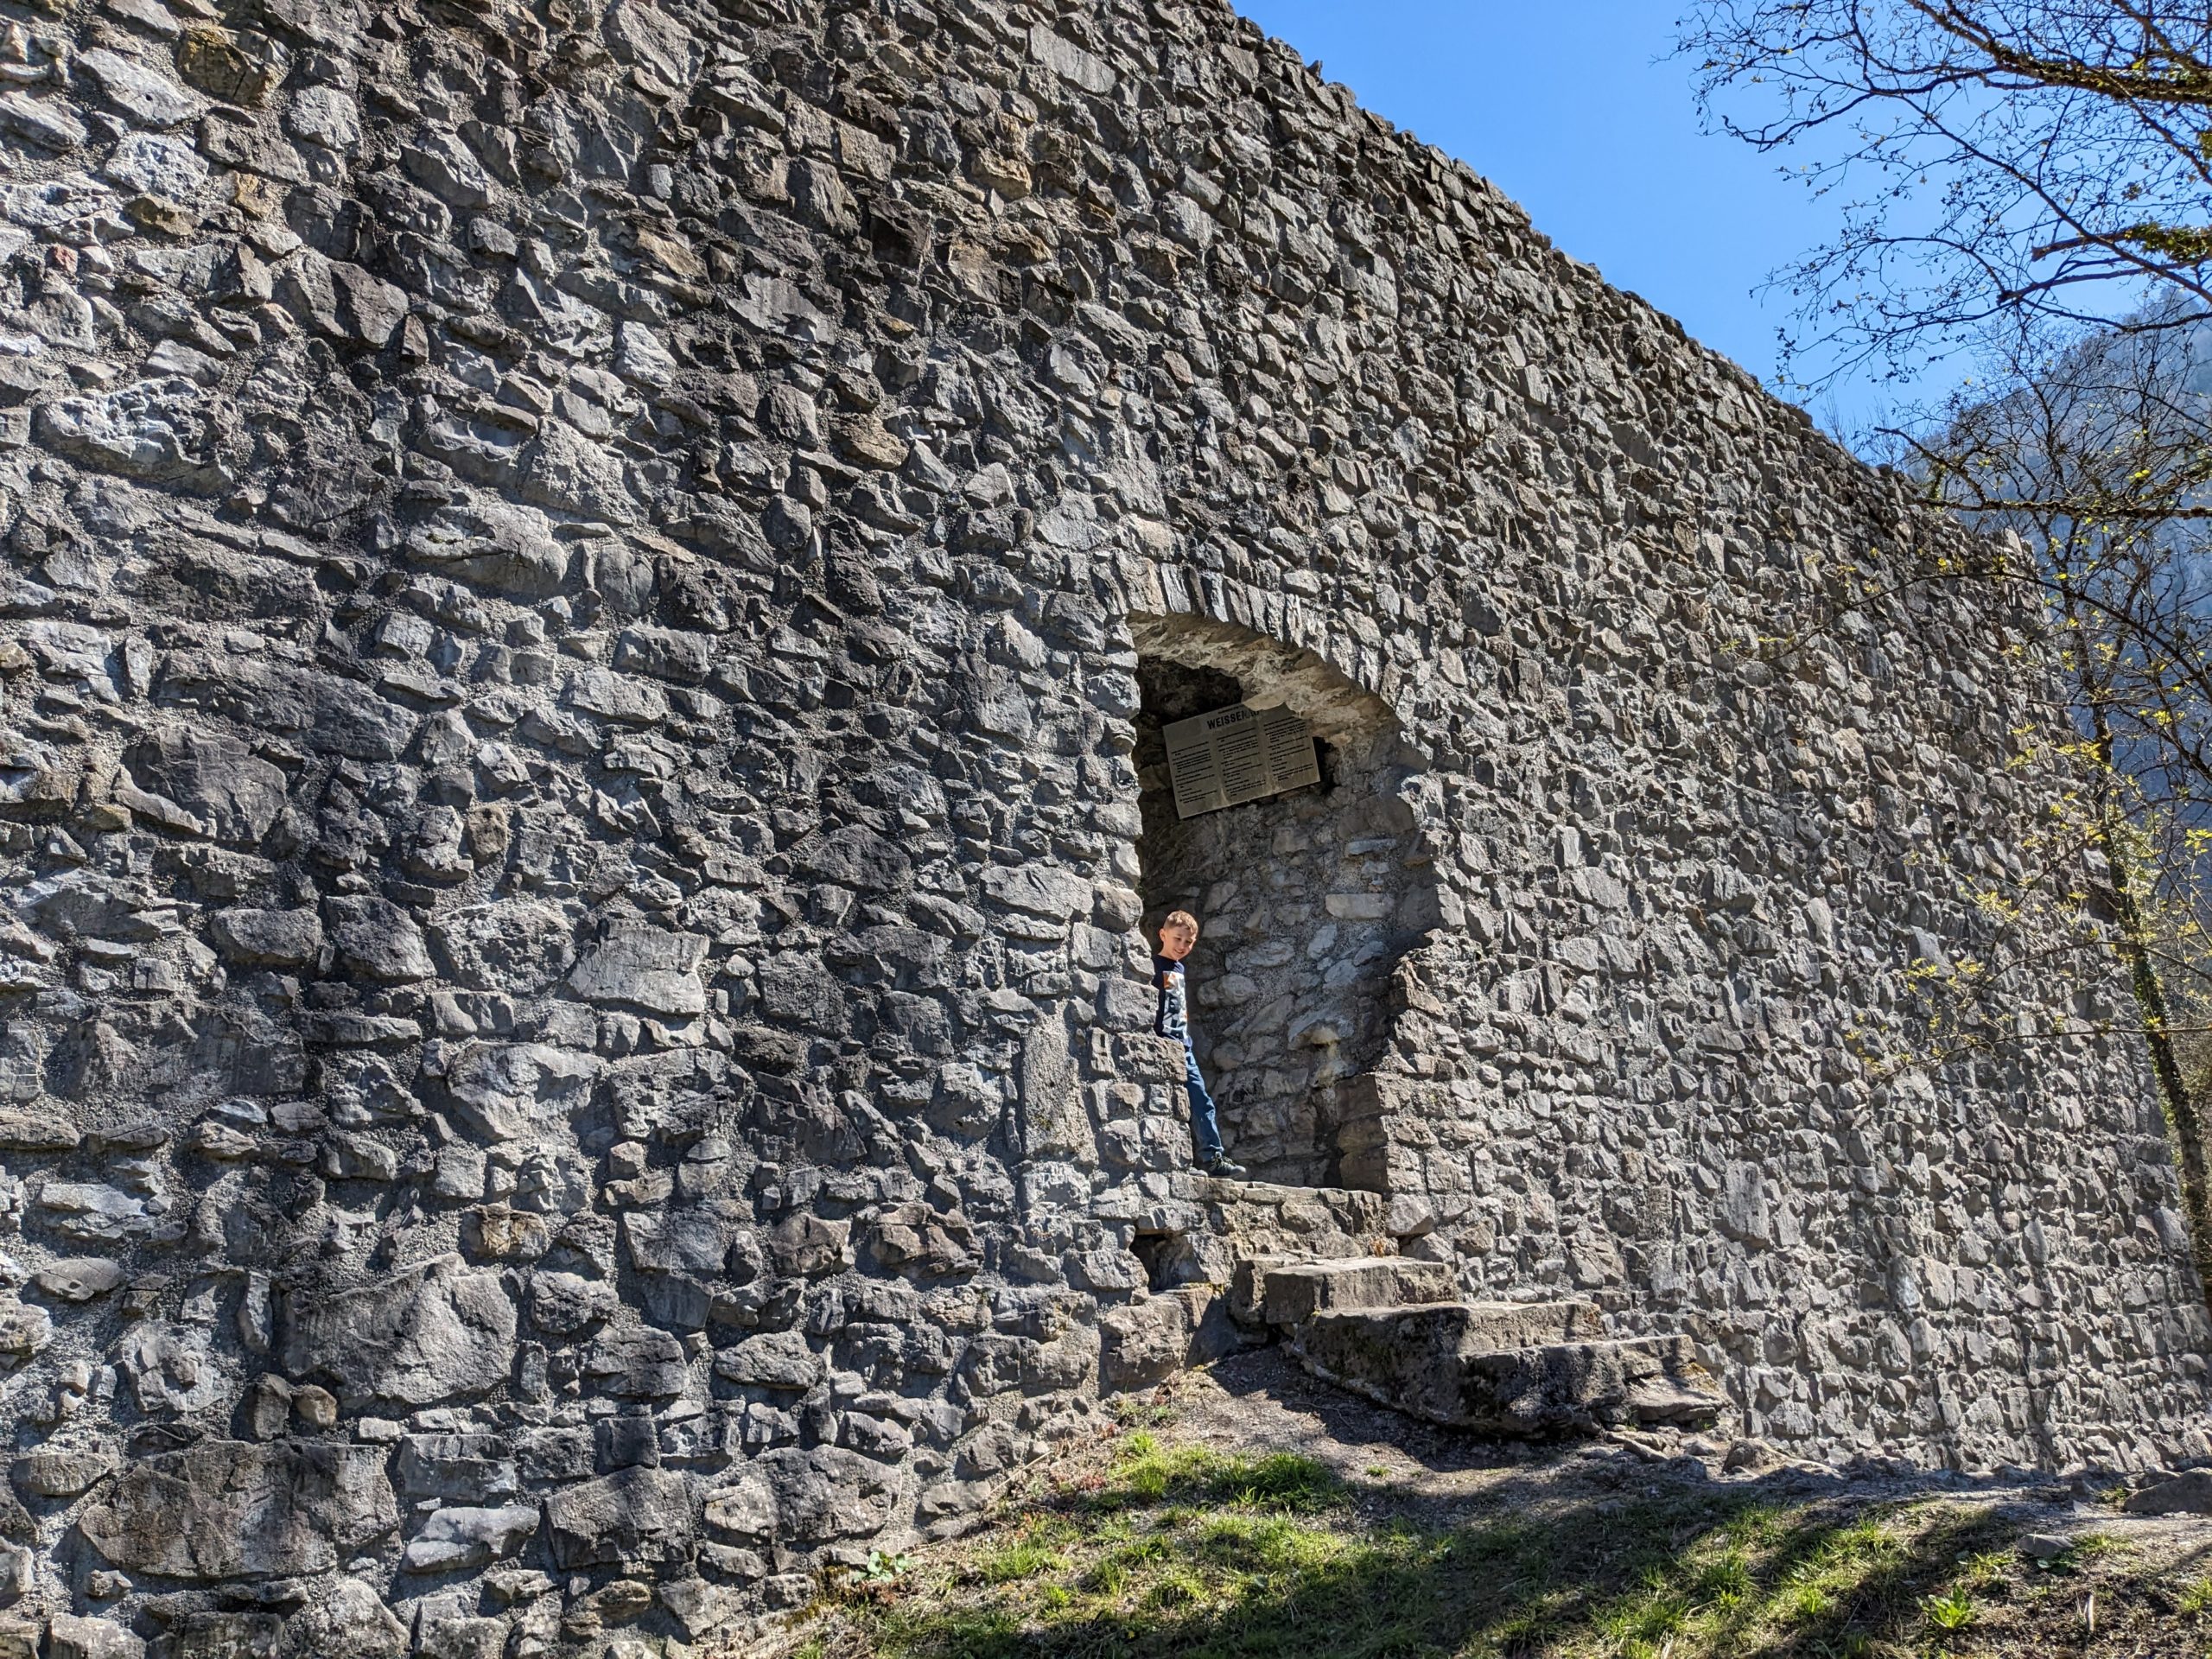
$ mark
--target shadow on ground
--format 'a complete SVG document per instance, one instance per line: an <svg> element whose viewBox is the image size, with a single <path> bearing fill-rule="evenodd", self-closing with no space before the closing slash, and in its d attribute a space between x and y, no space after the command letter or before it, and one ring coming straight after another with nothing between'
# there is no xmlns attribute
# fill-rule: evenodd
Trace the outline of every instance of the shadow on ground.
<svg viewBox="0 0 2212 1659"><path fill-rule="evenodd" d="M1289 1450L1224 1450L1141 1431L1124 1436L1107 1460L1009 1516L990 1533L887 1578L835 1586L785 1650L815 1659L1382 1659L1386 1656L1618 1656L1620 1659L1719 1659L1719 1656L2204 1655L2212 1645L2212 1592L2202 1543L2167 1534L2156 1551L2112 1535L2075 1510L2000 1484L1871 1484L1786 1471L1760 1480L1721 1482L1600 1448L1531 1452L1440 1433L1379 1439L1363 1408L1317 1394L1295 1404L1325 1417L1321 1436L1333 1454L1386 1443L1427 1470L1483 1471L1478 1485L1446 1500L1411 1497L1379 1466L1363 1471ZM1292 1386L1279 1369L1262 1365L1217 1376L1226 1393ZM2024 1552L2024 1537L2056 1532L2055 1541Z"/></svg>

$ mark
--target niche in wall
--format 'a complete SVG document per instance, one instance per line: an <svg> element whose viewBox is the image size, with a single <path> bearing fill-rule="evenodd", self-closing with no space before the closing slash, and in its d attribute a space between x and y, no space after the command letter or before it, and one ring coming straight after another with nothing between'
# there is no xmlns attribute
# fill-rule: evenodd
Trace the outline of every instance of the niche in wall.
<svg viewBox="0 0 2212 1659"><path fill-rule="evenodd" d="M1427 767L1386 704L1309 652L1235 626L1190 615L1132 616L1140 694L1135 753L1142 828L1138 849L1147 941L1168 911L1187 909L1201 919L1201 940L1188 965L1195 1048L1219 1107L1228 1154L1260 1179L1309 1186L1337 1184L1339 1094L1347 1082L1374 1065L1388 1039L1393 969L1438 921L1434 868L1410 801ZM1319 746L1320 783L1188 819L1178 817L1163 732L1170 723L1240 703L1286 707L1308 722Z"/></svg>

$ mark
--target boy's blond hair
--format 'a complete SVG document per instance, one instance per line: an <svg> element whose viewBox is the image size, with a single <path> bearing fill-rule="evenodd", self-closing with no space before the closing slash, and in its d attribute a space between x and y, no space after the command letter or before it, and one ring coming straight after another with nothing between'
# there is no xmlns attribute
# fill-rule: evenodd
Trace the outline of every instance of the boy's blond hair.
<svg viewBox="0 0 2212 1659"><path fill-rule="evenodd" d="M1162 934L1171 931L1187 931L1195 939L1200 933L1199 924L1194 915L1186 911L1177 910L1170 912L1161 920L1159 930Z"/></svg>

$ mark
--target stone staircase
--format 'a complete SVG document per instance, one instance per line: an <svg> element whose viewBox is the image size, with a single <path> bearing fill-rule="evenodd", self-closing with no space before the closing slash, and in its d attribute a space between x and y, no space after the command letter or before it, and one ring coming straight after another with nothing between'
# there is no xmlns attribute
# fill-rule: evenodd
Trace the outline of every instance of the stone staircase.
<svg viewBox="0 0 2212 1659"><path fill-rule="evenodd" d="M1429 1224L1421 1205L1360 1191L1301 1188L1192 1176L1180 1179L1173 1200L1136 1219L1154 1242L1153 1258L1168 1284L1154 1317L1181 1303L1174 1329L1197 1334L1210 1317L1217 1333L1226 1325L1261 1340L1274 1334L1313 1375L1411 1415L1491 1435L1533 1438L1627 1427L1710 1427L1728 1404L1686 1338L1606 1338L1601 1311L1591 1301L1477 1302L1463 1299L1449 1266L1398 1254L1402 1243ZM1170 1334L1166 1345L1195 1358L1211 1356ZM1207 1287L1227 1282L1226 1320Z"/></svg>
<svg viewBox="0 0 2212 1659"><path fill-rule="evenodd" d="M1599 1307L1584 1300L1539 1303L1475 1302L1459 1299L1452 1270L1441 1264L1395 1256L1306 1260L1252 1255L1240 1262L1230 1303L1232 1318L1279 1332L1306 1370L1323 1379L1411 1415L1498 1437L1534 1438L1636 1427L1708 1427L1727 1405L1685 1337L1606 1339Z"/></svg>

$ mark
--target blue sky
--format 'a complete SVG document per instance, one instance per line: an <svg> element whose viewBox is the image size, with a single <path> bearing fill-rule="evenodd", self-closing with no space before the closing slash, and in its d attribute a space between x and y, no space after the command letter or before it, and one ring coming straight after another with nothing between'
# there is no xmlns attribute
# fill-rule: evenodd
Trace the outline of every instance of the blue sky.
<svg viewBox="0 0 2212 1659"><path fill-rule="evenodd" d="M1787 295L1754 296L1770 273L1826 238L1835 211L1739 142L1700 133L1691 90L1692 63L1669 56L1678 4L1662 0L1237 0L1244 14L1354 90L1363 105L1460 158L1518 200L1557 245L1681 321L1691 334L1772 384L1777 327L1789 315ZM1844 388L1834 401L1812 400L1823 425L1863 416L1882 400L1872 388Z"/></svg>

